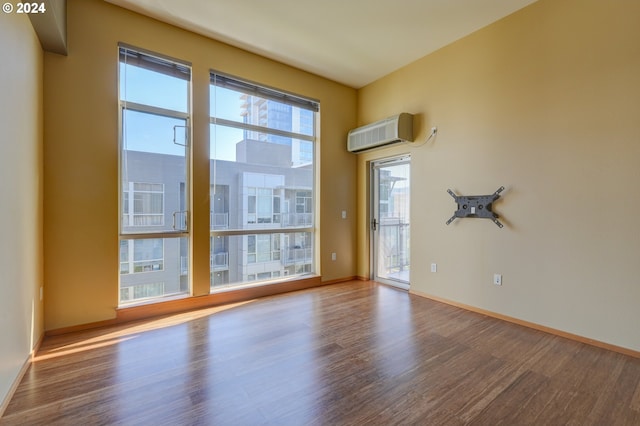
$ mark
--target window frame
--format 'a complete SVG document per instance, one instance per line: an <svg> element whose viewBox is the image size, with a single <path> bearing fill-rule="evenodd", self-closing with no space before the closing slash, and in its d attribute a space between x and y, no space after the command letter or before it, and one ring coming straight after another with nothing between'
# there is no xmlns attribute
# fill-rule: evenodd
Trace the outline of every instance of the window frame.
<svg viewBox="0 0 640 426"><path fill-rule="evenodd" d="M298 233L308 233L311 239L310 244L311 251L310 264L306 263L301 267L306 271L295 276L312 275L316 273L317 264L316 241L318 237L317 214L318 180L317 181L320 102L293 94L211 70L210 75L210 103L215 104L215 86L234 90L245 95L256 96L314 112L310 123L300 123L310 129L310 135L296 132L282 130L219 117L210 112L210 125L227 127L260 134L279 136L295 140L309 142L312 148L304 150L311 152L312 162L312 188L290 188L294 191L310 191L310 220L302 224L285 226L284 214L286 210L285 203L297 204L295 199L287 200L284 192L271 188L271 219L269 223L260 223L260 203L258 194L261 187L245 187L253 189L253 193L246 192L242 200L247 203L244 220L240 222L239 228L231 229L210 229L210 238L245 236L245 255L248 266L263 262L259 260L258 235L273 234L290 235L293 241ZM211 292L224 291L234 287L240 287L250 282L256 286L255 274L245 272L246 280L222 285L218 287L211 281ZM255 238L255 250L251 254L253 261L249 263L248 236ZM273 237L271 237L271 261L282 261L283 253L273 257ZM278 272L279 278L285 279L290 277L285 264L282 273ZM283 240L278 242L277 251L287 250ZM221 184L215 181L208 182L211 186ZM224 81L223 85L217 84L218 77ZM287 214L297 214L294 210ZM266 285L272 283L272 281L262 283ZM210 276L215 272L211 269ZM253 203L249 200L253 196ZM211 158L214 163L217 159Z"/></svg>
<svg viewBox="0 0 640 426"><path fill-rule="evenodd" d="M174 130L174 143L184 146L185 176L185 184L191 181L192 101L192 75L190 63L119 42L118 47L118 173L118 216L118 238L120 242L127 241L128 261L122 261L121 254L118 284L118 306L128 306L139 303L153 303L174 298L189 297L192 293L192 275L189 269L187 291L129 300L121 300L124 289L132 286L121 282L123 275L138 275L148 273L167 271L167 251L165 245L168 239L177 241L177 246L181 246L183 238L190 244L191 235L190 218L191 205L190 190L185 190L184 211L173 212L173 221L179 225L172 230L166 229L167 188L165 184L160 182L145 182L127 181L128 189L123 186L123 162L125 115L127 111L135 112L184 121L184 143L175 143L182 132ZM145 69L187 81L186 104L186 112L136 102L126 99L121 90L122 78L121 69L122 63L139 66ZM162 203L162 225L136 225L134 220L135 198L134 183L154 184L163 184ZM161 269L135 272L136 264L156 261L160 259L145 261L133 261L136 240L160 239L162 243ZM125 226L145 228L138 231L125 230L124 212L125 194L127 194L128 214L134 222ZM134 285L147 286L160 283L155 281L148 283L139 283ZM177 261L182 266L183 259L179 252ZM123 265L127 265L127 271L123 274ZM187 258L187 266L192 263ZM125 291L135 293L135 289ZM191 256L189 249L186 256ZM167 285L162 281L163 288ZM123 56L128 59L123 62ZM161 227L164 229L152 229Z"/></svg>

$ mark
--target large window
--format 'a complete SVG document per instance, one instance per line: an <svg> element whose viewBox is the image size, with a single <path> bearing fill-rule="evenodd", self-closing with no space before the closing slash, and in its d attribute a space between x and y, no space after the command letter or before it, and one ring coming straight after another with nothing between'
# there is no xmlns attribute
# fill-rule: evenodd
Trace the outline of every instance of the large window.
<svg viewBox="0 0 640 426"><path fill-rule="evenodd" d="M315 189L314 174L315 131L319 106L316 102L216 73L211 73L210 96L210 135L212 204L211 209L211 291L250 283L254 284L285 277L315 273L313 242L315 233L314 210Z"/></svg>
<svg viewBox="0 0 640 426"><path fill-rule="evenodd" d="M190 66L128 47L120 46L119 92L121 133L120 140L120 304L188 294L189 290L188 246L189 228L188 200L190 127Z"/></svg>

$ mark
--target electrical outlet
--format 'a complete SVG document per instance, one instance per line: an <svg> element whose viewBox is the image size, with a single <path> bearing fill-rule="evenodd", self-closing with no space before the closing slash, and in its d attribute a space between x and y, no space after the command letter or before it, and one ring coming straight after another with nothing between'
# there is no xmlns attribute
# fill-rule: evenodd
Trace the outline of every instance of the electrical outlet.
<svg viewBox="0 0 640 426"><path fill-rule="evenodd" d="M431 272L433 273L437 272L437 265L436 263L432 263L431 266Z"/></svg>
<svg viewBox="0 0 640 426"><path fill-rule="evenodd" d="M341 215L342 219L346 219L347 217L347 212L346 210L342 210Z"/></svg>
<svg viewBox="0 0 640 426"><path fill-rule="evenodd" d="M502 284L502 275L500 274L494 274L493 284L496 285L501 286Z"/></svg>
<svg viewBox="0 0 640 426"><path fill-rule="evenodd" d="M332 254L331 252L331 259L332 261L336 261L337 259L337 255L334 251Z"/></svg>

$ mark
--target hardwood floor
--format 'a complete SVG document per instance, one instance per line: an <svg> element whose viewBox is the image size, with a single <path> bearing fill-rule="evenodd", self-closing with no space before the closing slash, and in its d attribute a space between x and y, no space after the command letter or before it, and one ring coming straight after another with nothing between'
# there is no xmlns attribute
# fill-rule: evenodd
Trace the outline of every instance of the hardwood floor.
<svg viewBox="0 0 640 426"><path fill-rule="evenodd" d="M640 425L640 360L456 308L375 283L354 281L124 325L46 338L11 401L0 424L94 425L103 424L144 425L381 425L406 424L433 425L561 425Z"/></svg>

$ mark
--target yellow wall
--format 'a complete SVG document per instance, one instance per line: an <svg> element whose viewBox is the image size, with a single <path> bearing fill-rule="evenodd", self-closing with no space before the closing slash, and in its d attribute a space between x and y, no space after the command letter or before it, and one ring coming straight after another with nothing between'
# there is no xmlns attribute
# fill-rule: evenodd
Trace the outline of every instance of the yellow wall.
<svg viewBox="0 0 640 426"><path fill-rule="evenodd" d="M640 1L542 0L359 90L358 124L371 122L403 111L416 114L417 141L424 141L431 126L438 126L437 139L419 147L403 145L358 156L358 201L366 202L367 161L400 152L412 153L412 271L411 289L634 350L640 350L640 276L637 265L640 254L640 30ZM506 227L500 229L487 219L459 219L447 227L445 223L457 206L445 190L467 195L492 193L503 184L507 189L494 207ZM367 216L363 209L358 218L358 252L366 256ZM368 257L358 258L358 275L368 275ZM492 285L493 273L503 273L503 287ZM431 262L438 264L438 273L428 271Z"/></svg>
<svg viewBox="0 0 640 426"><path fill-rule="evenodd" d="M113 318L117 300L117 157L117 42L123 42L193 63L194 159L194 294L208 292L208 70L214 69L322 101L320 176L320 267L324 282L368 273L368 161L408 151L412 156L412 289L616 345L639 350L640 284L633 264L640 252L640 202L637 185L640 180L640 29L640 4L634 1L542 0L358 91L116 7L104 2L71 0L68 4L69 57L45 54L44 240L46 297L45 329L53 329ZM415 114L416 140L424 140L431 126L438 126L438 137L423 146L402 145L353 156L344 150L347 130L403 111ZM502 230L486 219L461 219L448 226L444 224L456 207L446 188L461 194L489 194L503 184L507 189L495 207L506 226ZM503 287L491 285L493 273L503 273ZM430 273L428 264L438 263L438 273ZM330 252L338 252L338 261L330 261ZM347 220L340 219L341 210L347 210Z"/></svg>
<svg viewBox="0 0 640 426"><path fill-rule="evenodd" d="M117 44L122 42L193 63L193 195L193 285L196 296L208 293L209 283L208 219L209 215L208 106L209 69L213 69L270 86L321 100L320 185L320 271L325 282L355 275L356 158L345 150L346 133L356 122L356 91L338 84L125 10L101 1L68 1L68 58L45 53L45 168L45 277L47 286L45 320L45 329L53 329L114 318L117 304L118 259L118 169ZM330 261L330 252L338 252L338 261ZM341 210L348 210L348 219L340 219Z"/></svg>
<svg viewBox="0 0 640 426"><path fill-rule="evenodd" d="M0 17L0 56L3 60L0 69L0 223L0 407L15 379L43 332L43 305L38 294L42 281L42 72L42 50L27 15L2 13Z"/></svg>

